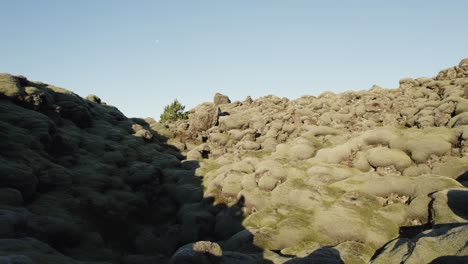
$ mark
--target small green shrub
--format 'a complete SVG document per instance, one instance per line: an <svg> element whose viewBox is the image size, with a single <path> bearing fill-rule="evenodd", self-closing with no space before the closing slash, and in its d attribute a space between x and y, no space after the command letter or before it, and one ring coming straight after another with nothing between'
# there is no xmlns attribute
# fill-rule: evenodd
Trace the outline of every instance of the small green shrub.
<svg viewBox="0 0 468 264"><path fill-rule="evenodd" d="M185 108L185 106L181 104L180 103L176 98L172 103L166 106L165 105L164 111L160 116L160 122L173 121L175 121L188 118L188 112L184 112Z"/></svg>

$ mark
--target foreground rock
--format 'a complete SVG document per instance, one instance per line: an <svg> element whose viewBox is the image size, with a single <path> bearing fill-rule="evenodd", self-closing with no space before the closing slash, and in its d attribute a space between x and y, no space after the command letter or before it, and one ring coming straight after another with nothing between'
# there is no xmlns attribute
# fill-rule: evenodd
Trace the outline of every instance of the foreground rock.
<svg viewBox="0 0 468 264"><path fill-rule="evenodd" d="M374 264L383 263L398 263L397 260L401 263L415 264L420 263L466 263L468 260L468 248L466 244L468 233L468 224L460 225L443 225L424 232L411 239L401 238L388 243L383 249L382 253L378 254L377 258L370 262Z"/></svg>
<svg viewBox="0 0 468 264"><path fill-rule="evenodd" d="M166 143L174 133L152 119L127 118L116 108L106 104L95 94L84 99L69 91L55 86L30 81L23 77L0 73L0 263L167 263L180 247L190 243L219 237L215 228L218 215L225 215L228 208L213 205L211 201L204 199L200 179L193 173L198 164L181 163L183 156L177 148ZM261 256L260 252L249 252L239 256Z"/></svg>

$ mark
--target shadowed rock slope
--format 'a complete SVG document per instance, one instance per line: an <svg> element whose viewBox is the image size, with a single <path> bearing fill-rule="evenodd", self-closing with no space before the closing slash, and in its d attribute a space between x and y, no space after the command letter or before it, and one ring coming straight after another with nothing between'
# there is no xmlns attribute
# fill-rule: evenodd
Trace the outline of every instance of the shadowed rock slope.
<svg viewBox="0 0 468 264"><path fill-rule="evenodd" d="M204 103L192 109L188 120L160 124L151 119L126 118L114 107L107 105L94 95L84 99L64 89L6 74L0 76L0 263L276 263L462 263L468 254L468 176L468 58L456 66L442 71L434 78L401 79L398 89L386 89L376 86L367 91L352 91L339 94L327 92L318 96L305 96L295 100L270 96L233 102L225 95L216 94L213 103Z"/></svg>
<svg viewBox="0 0 468 264"><path fill-rule="evenodd" d="M28 81L25 77L0 74L0 263L18 264L31 263L119 263L132 264L155 263L181 263L188 259L195 263L217 259L234 263L239 259L247 263L262 262L262 252L246 240L249 236L238 235L238 239L228 240L235 234L243 230L239 206L213 205L212 199L204 199L200 177L195 176L194 171L198 166L197 162L182 163L183 155L174 147L167 144L165 135L156 133L153 128L165 131L162 126L151 119L128 119L114 107L107 105L94 95L84 99L69 91L47 84ZM220 244L205 242L190 244L198 241L224 241L222 254ZM245 247L242 254L238 247Z"/></svg>

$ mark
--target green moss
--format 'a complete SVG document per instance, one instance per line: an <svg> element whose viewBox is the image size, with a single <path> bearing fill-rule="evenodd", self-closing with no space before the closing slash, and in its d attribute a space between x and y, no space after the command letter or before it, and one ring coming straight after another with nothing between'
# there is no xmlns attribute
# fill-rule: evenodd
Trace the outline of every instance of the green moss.
<svg viewBox="0 0 468 264"><path fill-rule="evenodd" d="M156 132L157 133L153 133L160 142L164 142L168 139L170 138L174 138L175 136L174 132L167 128L164 124L158 123L154 123L150 125L150 128Z"/></svg>
<svg viewBox="0 0 468 264"><path fill-rule="evenodd" d="M304 181L304 179L300 178L292 178L294 179L290 179L288 182L292 189L300 189L306 186L307 186Z"/></svg>
<svg viewBox="0 0 468 264"><path fill-rule="evenodd" d="M355 241L349 241L342 243L335 247L340 253L340 255L344 262L348 264L363 264L368 263L375 251L375 249L364 243L360 243Z"/></svg>
<svg viewBox="0 0 468 264"><path fill-rule="evenodd" d="M51 85L47 85L47 88L56 93L62 94L73 95L74 95L73 92L70 91L66 89L59 87Z"/></svg>
<svg viewBox="0 0 468 264"><path fill-rule="evenodd" d="M259 150L257 151L249 151L244 154L243 157L252 157L260 159L263 159L268 156L271 155L272 151L268 150Z"/></svg>
<svg viewBox="0 0 468 264"><path fill-rule="evenodd" d="M254 244L264 249L270 249L274 250L281 249L292 246L303 241L320 241L321 239L319 235L311 224L314 220L314 212L310 210L305 210L298 207L282 205L266 208L249 216L243 221L243 224L247 229L258 230L254 232Z"/></svg>
<svg viewBox="0 0 468 264"><path fill-rule="evenodd" d="M0 94L2 94L8 97L16 97L20 96L24 92L17 79L9 74L0 74Z"/></svg>
<svg viewBox="0 0 468 264"><path fill-rule="evenodd" d="M434 174L448 177L454 179L455 179L464 173L468 168L468 161L465 159L455 158L451 159L445 163L438 163L434 164L432 172Z"/></svg>
<svg viewBox="0 0 468 264"><path fill-rule="evenodd" d="M230 138L229 134L223 133L211 133L209 137L210 141L220 146L224 146L228 145L228 143L232 144L231 138Z"/></svg>
<svg viewBox="0 0 468 264"><path fill-rule="evenodd" d="M217 162L217 161L209 159L206 159L201 162L200 163L200 168L197 169L196 174L199 176L203 176L222 167L222 165Z"/></svg>

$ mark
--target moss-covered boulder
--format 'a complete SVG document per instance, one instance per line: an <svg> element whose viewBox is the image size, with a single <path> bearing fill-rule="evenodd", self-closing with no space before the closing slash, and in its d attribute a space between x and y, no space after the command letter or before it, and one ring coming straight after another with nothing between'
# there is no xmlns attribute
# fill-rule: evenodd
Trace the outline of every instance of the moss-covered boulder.
<svg viewBox="0 0 468 264"><path fill-rule="evenodd" d="M398 170L402 171L413 163L406 153L400 150L381 147L372 149L367 152L367 159L370 165L374 167L380 167L395 166Z"/></svg>
<svg viewBox="0 0 468 264"><path fill-rule="evenodd" d="M468 250L466 246L466 238L468 235L468 225L442 225L438 227L424 232L412 238L400 238L392 241L383 247L370 263L374 264L383 263L397 263L401 262L410 263L464 263L467 259Z"/></svg>

